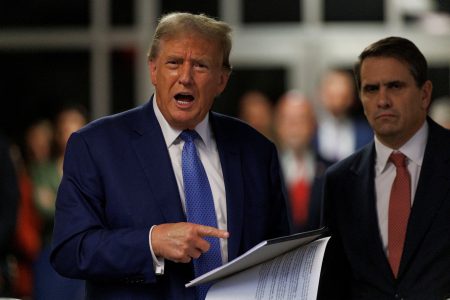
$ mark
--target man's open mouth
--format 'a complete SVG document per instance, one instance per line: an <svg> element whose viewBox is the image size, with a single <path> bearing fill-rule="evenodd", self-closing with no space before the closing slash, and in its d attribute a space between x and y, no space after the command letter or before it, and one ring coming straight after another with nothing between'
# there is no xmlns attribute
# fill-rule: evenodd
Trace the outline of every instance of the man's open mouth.
<svg viewBox="0 0 450 300"><path fill-rule="evenodd" d="M176 99L176 101L184 103L188 103L194 101L195 98L192 95L183 93L177 93L174 98Z"/></svg>

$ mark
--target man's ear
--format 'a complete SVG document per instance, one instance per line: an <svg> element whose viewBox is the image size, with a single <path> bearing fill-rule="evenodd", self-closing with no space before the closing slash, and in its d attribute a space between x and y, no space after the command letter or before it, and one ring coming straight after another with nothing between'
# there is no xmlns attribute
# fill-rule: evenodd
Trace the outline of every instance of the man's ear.
<svg viewBox="0 0 450 300"><path fill-rule="evenodd" d="M221 73L220 78L219 76L219 81L217 89L217 95L219 95L222 93L226 86L229 79L230 75L231 72L228 70L223 70Z"/></svg>
<svg viewBox="0 0 450 300"><path fill-rule="evenodd" d="M431 81L429 80L427 80L424 84L422 88L422 107L426 110L428 110L431 103L432 94L433 86Z"/></svg>
<svg viewBox="0 0 450 300"><path fill-rule="evenodd" d="M155 87L156 85L156 81L157 71L156 64L154 60L149 60L148 62L148 66L151 78L152 83Z"/></svg>

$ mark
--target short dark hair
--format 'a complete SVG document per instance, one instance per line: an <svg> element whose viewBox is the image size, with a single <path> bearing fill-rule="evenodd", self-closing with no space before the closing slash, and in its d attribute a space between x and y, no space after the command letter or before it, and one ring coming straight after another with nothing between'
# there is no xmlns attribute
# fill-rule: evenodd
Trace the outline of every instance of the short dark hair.
<svg viewBox="0 0 450 300"><path fill-rule="evenodd" d="M365 48L359 56L359 60L354 64L354 71L358 92L361 88L361 66L364 60L364 59L372 57L391 57L406 63L409 67L409 69L418 87L422 87L424 83L428 80L428 69L427 62L424 56L414 43L405 38L399 37L387 37L372 44Z"/></svg>

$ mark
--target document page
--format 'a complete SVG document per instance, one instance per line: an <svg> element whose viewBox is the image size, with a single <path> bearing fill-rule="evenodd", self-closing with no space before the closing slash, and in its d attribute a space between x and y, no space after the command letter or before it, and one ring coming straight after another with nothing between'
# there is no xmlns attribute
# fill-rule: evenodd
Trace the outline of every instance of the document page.
<svg viewBox="0 0 450 300"><path fill-rule="evenodd" d="M189 287L223 278L269 260L291 250L307 244L317 239L326 232L326 228L307 232L299 233L288 236L276 238L264 241L260 243L237 258L224 265L198 277L186 284L186 287Z"/></svg>
<svg viewBox="0 0 450 300"><path fill-rule="evenodd" d="M323 258L325 250L329 237L314 241L304 246L302 246L277 257L219 281L212 286L209 291L206 300L217 300L234 299L245 300L249 299L264 300L312 300L317 298L319 281Z"/></svg>

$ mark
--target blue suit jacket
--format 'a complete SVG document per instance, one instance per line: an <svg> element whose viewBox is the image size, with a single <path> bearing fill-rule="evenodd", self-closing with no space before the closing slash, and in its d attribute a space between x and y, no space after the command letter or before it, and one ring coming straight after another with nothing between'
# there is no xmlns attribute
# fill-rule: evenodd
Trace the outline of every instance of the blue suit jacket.
<svg viewBox="0 0 450 300"><path fill-rule="evenodd" d="M326 220L330 228L332 236L325 255L320 290L321 299L447 299L450 295L450 132L428 119L429 133L418 184L408 224L403 254L397 279L392 273L383 248L377 220L374 176L375 150L373 142L355 154L329 168L326 174L325 192Z"/></svg>
<svg viewBox="0 0 450 300"><path fill-rule="evenodd" d="M193 288L187 289L183 285L193 278L192 264L173 263L166 260L165 274L159 277L154 274L148 238L149 229L152 225L186 221L182 208L179 192L169 156L160 127L155 116L151 100L147 104L117 115L103 118L90 124L70 137L65 155L64 174L57 197L53 247L51 261L56 270L64 276L85 279L88 299L194 299ZM284 193L276 150L273 144L250 127L237 120L210 112L210 123L215 136L223 171L227 203L227 218L229 232L228 249L229 260L233 259L262 240L290 233Z"/></svg>

